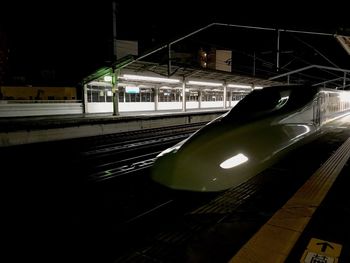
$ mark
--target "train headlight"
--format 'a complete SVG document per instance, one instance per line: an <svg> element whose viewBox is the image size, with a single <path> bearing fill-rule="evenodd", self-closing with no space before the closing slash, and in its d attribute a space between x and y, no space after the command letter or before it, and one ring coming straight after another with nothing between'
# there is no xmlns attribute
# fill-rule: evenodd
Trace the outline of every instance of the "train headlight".
<svg viewBox="0 0 350 263"><path fill-rule="evenodd" d="M220 164L220 167L224 169L229 169L244 163L247 161L248 161L248 157L241 153L240 153L236 155L232 157L231 157Z"/></svg>

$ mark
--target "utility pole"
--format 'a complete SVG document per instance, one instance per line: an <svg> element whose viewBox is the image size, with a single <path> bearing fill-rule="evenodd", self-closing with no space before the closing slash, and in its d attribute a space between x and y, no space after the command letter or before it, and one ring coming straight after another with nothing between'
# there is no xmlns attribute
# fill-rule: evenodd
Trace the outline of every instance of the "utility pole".
<svg viewBox="0 0 350 263"><path fill-rule="evenodd" d="M118 82L119 72L120 71L113 68L113 80L112 84L113 104L113 114L114 116L119 115L119 104L118 106L119 101ZM112 65L113 63L114 65L117 60L117 35L116 20L117 6L116 1L112 1L113 23L113 56Z"/></svg>
<svg viewBox="0 0 350 263"><path fill-rule="evenodd" d="M115 1L113 1L112 4L113 26L113 56L112 63L114 63L117 59L117 32L116 21L117 5Z"/></svg>

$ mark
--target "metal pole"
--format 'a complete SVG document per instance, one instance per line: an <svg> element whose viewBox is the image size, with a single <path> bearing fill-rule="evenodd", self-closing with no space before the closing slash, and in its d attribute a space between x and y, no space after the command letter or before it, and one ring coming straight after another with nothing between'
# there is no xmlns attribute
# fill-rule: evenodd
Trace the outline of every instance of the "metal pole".
<svg viewBox="0 0 350 263"><path fill-rule="evenodd" d="M88 113L88 98L87 89L87 85L86 83L83 87L83 113Z"/></svg>
<svg viewBox="0 0 350 263"><path fill-rule="evenodd" d="M115 71L112 78L112 83L113 103L113 115L115 116L119 115L119 99L118 84L119 70L115 70Z"/></svg>
<svg viewBox="0 0 350 263"><path fill-rule="evenodd" d="M112 83L112 87L113 115L115 116L119 115L119 104L118 106L119 101L118 84L119 70L115 70L113 69ZM117 37L116 18L117 6L116 1L112 1L113 23L113 57L112 62L118 61L117 60Z"/></svg>
<svg viewBox="0 0 350 263"><path fill-rule="evenodd" d="M217 23L212 23L205 26L173 41L168 44L162 45L162 46L147 53L142 55L139 57L123 65L123 67L125 67L135 62L140 60L168 47L171 45L183 40L204 30L213 26L219 26L232 27L250 29L261 30L270 31L274 31L277 29L273 28L262 27L248 26L231 24ZM297 33L308 34L320 35L329 36L337 36L337 34L331 34L319 32L298 31L296 30L279 29L278 31Z"/></svg>
<svg viewBox="0 0 350 263"><path fill-rule="evenodd" d="M159 87L155 87L154 90L154 108L156 112L158 110L159 94Z"/></svg>
<svg viewBox="0 0 350 263"><path fill-rule="evenodd" d="M111 61L115 62L117 59L117 34L116 19L117 5L115 1L112 2L113 22L113 60Z"/></svg>
<svg viewBox="0 0 350 263"><path fill-rule="evenodd" d="M231 108L232 102L232 87L229 92L229 108Z"/></svg>
<svg viewBox="0 0 350 263"><path fill-rule="evenodd" d="M345 89L346 83L346 74L348 73L344 72L343 83L343 89Z"/></svg>
<svg viewBox="0 0 350 263"><path fill-rule="evenodd" d="M223 86L223 109L226 109L227 107L227 86L226 81Z"/></svg>
<svg viewBox="0 0 350 263"><path fill-rule="evenodd" d="M296 70L281 74L277 76L272 77L267 80L270 80L277 79L285 76L297 73L303 71L313 68L317 68L327 70L334 71L338 71L346 73L350 73L350 70L346 69L338 68L329 67L320 65L310 65Z"/></svg>
<svg viewBox="0 0 350 263"><path fill-rule="evenodd" d="M280 52L280 31L281 30L277 29L277 43L276 58L276 70L278 73L279 69L279 60L280 60L279 56Z"/></svg>
<svg viewBox="0 0 350 263"><path fill-rule="evenodd" d="M182 90L182 111L185 112L186 112L186 90L185 77L183 77Z"/></svg>
<svg viewBox="0 0 350 263"><path fill-rule="evenodd" d="M168 77L170 77L171 73L172 69L171 71L171 44L169 44L168 47Z"/></svg>
<svg viewBox="0 0 350 263"><path fill-rule="evenodd" d="M198 90L198 105L199 109L201 109L202 95L201 87L199 87Z"/></svg>
<svg viewBox="0 0 350 263"><path fill-rule="evenodd" d="M337 34L326 33L322 32L318 32L306 31L296 30L280 29L280 31L292 33L309 34L314 35L331 36L337 36Z"/></svg>

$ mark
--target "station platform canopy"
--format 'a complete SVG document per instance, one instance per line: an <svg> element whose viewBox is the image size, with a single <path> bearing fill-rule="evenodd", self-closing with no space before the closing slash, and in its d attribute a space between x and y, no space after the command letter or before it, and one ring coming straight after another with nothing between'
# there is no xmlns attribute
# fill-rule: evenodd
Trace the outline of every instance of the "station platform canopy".
<svg viewBox="0 0 350 263"><path fill-rule="evenodd" d="M186 81L205 81L224 84L239 85L245 85L250 86L253 88L258 86L261 87L265 86L285 84L285 82L259 78L252 76L243 75L239 74L209 69L203 69L186 67L174 65L171 66L171 74L169 75L168 65L142 61L135 61L120 69L119 76L122 79L124 74L130 74L153 77L176 79L181 82ZM82 83L83 85L93 81L103 81L105 75L113 75L113 66L111 67L105 67L101 68L95 72L83 79Z"/></svg>
<svg viewBox="0 0 350 263"><path fill-rule="evenodd" d="M238 84L256 86L265 86L282 84L282 82L265 79L258 78L251 76L242 75L221 71L206 69L191 68L172 65L172 72L170 78L181 79L185 78L186 81L193 80L199 80L206 81L219 82L229 84ZM155 74L160 76L167 77L168 75L168 65L162 65L154 63L148 62L142 62L138 61L131 64L124 68L120 73L127 72L132 72L140 74Z"/></svg>

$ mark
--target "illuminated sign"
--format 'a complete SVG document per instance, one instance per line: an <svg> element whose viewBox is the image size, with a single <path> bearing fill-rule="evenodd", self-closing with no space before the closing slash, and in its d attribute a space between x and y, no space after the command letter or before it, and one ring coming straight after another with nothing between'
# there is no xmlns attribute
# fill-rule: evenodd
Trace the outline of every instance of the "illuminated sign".
<svg viewBox="0 0 350 263"><path fill-rule="evenodd" d="M125 88L125 92L131 94L129 93L135 94L140 93L140 91L139 87L133 86L126 86Z"/></svg>
<svg viewBox="0 0 350 263"><path fill-rule="evenodd" d="M350 36L336 36L337 39L341 45L345 50L348 54L349 56L350 54Z"/></svg>
<svg viewBox="0 0 350 263"><path fill-rule="evenodd" d="M231 72L232 56L232 51L228 50L216 50L216 70Z"/></svg>

